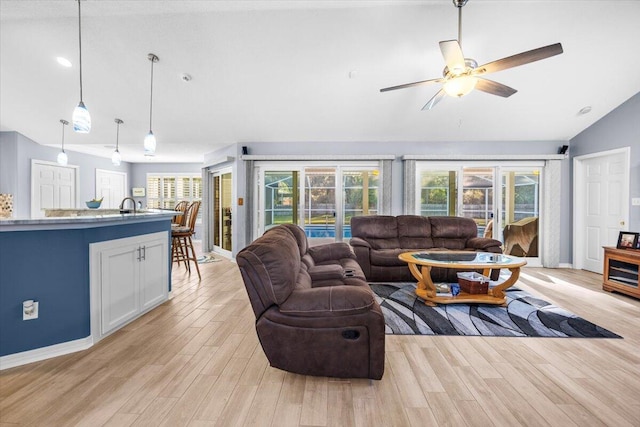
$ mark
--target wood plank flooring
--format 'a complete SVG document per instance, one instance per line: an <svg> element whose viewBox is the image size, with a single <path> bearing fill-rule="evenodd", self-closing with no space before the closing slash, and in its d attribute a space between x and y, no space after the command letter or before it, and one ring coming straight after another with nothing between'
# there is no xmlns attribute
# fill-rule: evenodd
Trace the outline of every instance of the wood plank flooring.
<svg viewBox="0 0 640 427"><path fill-rule="evenodd" d="M387 336L386 370L382 381L336 379L295 375L269 367L255 334L254 319L237 266L228 260L200 265L203 278L199 283L196 274L187 275L183 267L173 269L173 299L85 351L0 372L0 426L336 426L640 426L640 300L601 291L601 276L579 270L524 268L517 285L624 337L615 339Z"/></svg>

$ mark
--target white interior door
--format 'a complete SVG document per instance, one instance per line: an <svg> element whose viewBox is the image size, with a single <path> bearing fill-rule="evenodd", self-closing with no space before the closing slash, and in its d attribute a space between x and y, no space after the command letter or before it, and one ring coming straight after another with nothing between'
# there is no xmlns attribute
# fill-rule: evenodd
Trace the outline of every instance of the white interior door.
<svg viewBox="0 0 640 427"><path fill-rule="evenodd" d="M603 269L603 246L616 246L619 232L627 229L629 213L629 166L630 152L629 148L577 157L574 160L574 263L576 268L602 273Z"/></svg>
<svg viewBox="0 0 640 427"><path fill-rule="evenodd" d="M77 201L77 192L78 170L78 166L61 166L54 163L35 160L33 160L31 174L31 218L45 217L43 209L54 209L75 208Z"/></svg>
<svg viewBox="0 0 640 427"><path fill-rule="evenodd" d="M121 202L124 198L126 194L126 188L127 174L122 172L110 171L106 170L96 169L96 181L95 197L98 199L103 198L101 208L108 208L113 209L118 208Z"/></svg>

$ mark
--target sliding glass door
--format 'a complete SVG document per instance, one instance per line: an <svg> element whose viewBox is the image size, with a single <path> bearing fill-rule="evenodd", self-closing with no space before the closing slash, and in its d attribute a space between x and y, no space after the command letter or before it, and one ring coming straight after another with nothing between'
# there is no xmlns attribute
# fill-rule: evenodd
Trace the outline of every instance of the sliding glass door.
<svg viewBox="0 0 640 427"><path fill-rule="evenodd" d="M539 257L538 244L541 191L540 181L542 169L542 163L488 165L482 162L464 163L422 162L417 165L417 199L416 213L425 216L460 216L474 219L478 227L478 236L490 237L502 241L504 252L519 256L534 258Z"/></svg>
<svg viewBox="0 0 640 427"><path fill-rule="evenodd" d="M255 227L257 236L275 225L286 223L296 224L304 228L311 245L350 238L350 218L359 215L376 215L379 211L379 170L377 166L315 165L291 167L285 163L277 165L258 165L258 200L259 212Z"/></svg>
<svg viewBox="0 0 640 427"><path fill-rule="evenodd" d="M232 249L232 175L230 170L215 171L212 176L211 199L213 201L210 230L214 248L218 251L231 253Z"/></svg>

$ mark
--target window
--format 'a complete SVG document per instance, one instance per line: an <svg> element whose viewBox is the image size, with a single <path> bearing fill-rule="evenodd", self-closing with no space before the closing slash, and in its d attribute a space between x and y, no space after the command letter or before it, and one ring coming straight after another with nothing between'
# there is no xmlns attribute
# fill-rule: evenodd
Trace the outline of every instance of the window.
<svg viewBox="0 0 640 427"><path fill-rule="evenodd" d="M200 175L192 174L163 173L161 174L147 174L147 207L158 209L173 209L179 201L187 201L189 202L202 200L202 179Z"/></svg>

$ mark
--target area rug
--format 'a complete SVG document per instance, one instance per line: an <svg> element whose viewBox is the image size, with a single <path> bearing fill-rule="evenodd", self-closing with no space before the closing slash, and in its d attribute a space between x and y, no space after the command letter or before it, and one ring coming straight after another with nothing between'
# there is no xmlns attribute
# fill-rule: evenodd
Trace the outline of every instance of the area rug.
<svg viewBox="0 0 640 427"><path fill-rule="evenodd" d="M220 259L215 257L211 254L204 254L204 255L198 258L197 260L198 264L203 264L207 263L216 262L220 261Z"/></svg>
<svg viewBox="0 0 640 427"><path fill-rule="evenodd" d="M482 304L450 304L433 307L426 306L423 301L415 295L416 284L410 283L398 283L392 284L370 283L384 314L387 334L412 335L510 336L515 337L618 338L622 337L524 291L516 287L512 287L506 290L507 307Z"/></svg>

